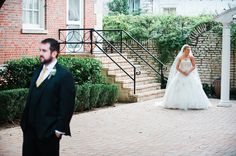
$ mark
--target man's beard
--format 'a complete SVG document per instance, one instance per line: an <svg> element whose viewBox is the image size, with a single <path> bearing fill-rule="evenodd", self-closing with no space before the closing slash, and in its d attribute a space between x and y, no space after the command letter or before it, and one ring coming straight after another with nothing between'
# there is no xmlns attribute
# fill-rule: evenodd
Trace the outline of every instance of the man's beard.
<svg viewBox="0 0 236 156"><path fill-rule="evenodd" d="M52 62L53 58L51 55L49 59L46 59L42 56L40 56L40 62L44 64L48 64ZM41 61L41 59L42 58L45 60Z"/></svg>

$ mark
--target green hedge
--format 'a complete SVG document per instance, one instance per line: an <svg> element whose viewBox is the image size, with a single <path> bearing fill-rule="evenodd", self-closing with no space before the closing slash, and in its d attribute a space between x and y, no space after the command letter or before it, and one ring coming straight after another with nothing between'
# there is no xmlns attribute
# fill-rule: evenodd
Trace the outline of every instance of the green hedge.
<svg viewBox="0 0 236 156"><path fill-rule="evenodd" d="M101 84L85 84L83 85L76 85L76 91L75 108L75 112L80 112L92 109L94 108L113 105L117 100L118 96L118 90L117 86L113 85ZM28 92L28 89L11 89L13 90L8 90L0 91L0 124L15 120L20 118L23 111L25 105Z"/></svg>
<svg viewBox="0 0 236 156"><path fill-rule="evenodd" d="M27 99L28 89L15 89L11 90L8 90L0 91L0 124L3 123L5 123L7 121L12 121L15 119L19 118L21 115L21 114L23 111L26 100Z"/></svg>
<svg viewBox="0 0 236 156"><path fill-rule="evenodd" d="M118 96L118 89L116 85L95 84L94 84L84 84L86 85L77 86L76 91L76 104L75 109L77 112L89 110L93 108L97 108L100 107L113 105L117 100Z"/></svg>
<svg viewBox="0 0 236 156"><path fill-rule="evenodd" d="M10 89L23 88L28 88L32 77L33 72L38 66L39 68L39 63L38 59L34 58L22 58L24 59L16 60L11 60L6 62L6 67L3 71L3 69L0 70L1 79L0 77L0 90Z"/></svg>
<svg viewBox="0 0 236 156"><path fill-rule="evenodd" d="M0 70L0 90L12 89L21 88L28 88L30 83L31 78L34 70L40 65L38 58L21 58L23 59L15 60L11 60L7 62L6 63L6 67L4 70ZM105 78L101 75L102 66L101 62L95 59L91 58L87 58L71 57L62 56L58 58L58 62L65 67L69 69L72 73L74 77L76 84L81 85L85 83L89 83L93 84L100 83L105 83Z"/></svg>

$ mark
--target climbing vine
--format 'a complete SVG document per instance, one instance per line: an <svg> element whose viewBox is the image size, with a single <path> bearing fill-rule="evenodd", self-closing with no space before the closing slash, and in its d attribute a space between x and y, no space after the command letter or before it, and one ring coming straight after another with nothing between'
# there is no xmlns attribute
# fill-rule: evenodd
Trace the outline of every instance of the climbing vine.
<svg viewBox="0 0 236 156"><path fill-rule="evenodd" d="M126 31L130 34L136 39L141 41L144 40L153 40L157 46L159 59L160 58L164 63L168 63L171 59L181 47L184 43L190 43L189 38L190 35L194 30L197 26L203 23L206 23L207 29L220 34L222 31L222 25L214 21L213 16L199 16L195 17L177 16L152 16L144 15L140 16L124 15L120 15L118 16L106 16L103 21L103 25L104 29L122 29ZM119 39L119 35L114 33L105 34L109 40L114 41ZM236 26L232 24L232 42L236 42ZM123 36L124 39L130 39L126 36Z"/></svg>

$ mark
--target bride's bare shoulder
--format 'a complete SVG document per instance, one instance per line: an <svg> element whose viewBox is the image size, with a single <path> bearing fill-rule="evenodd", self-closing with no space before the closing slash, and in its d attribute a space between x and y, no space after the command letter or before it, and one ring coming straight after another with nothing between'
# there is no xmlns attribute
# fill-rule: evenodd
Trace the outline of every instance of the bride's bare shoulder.
<svg viewBox="0 0 236 156"><path fill-rule="evenodd" d="M189 56L190 59L193 60L195 59L194 56Z"/></svg>
<svg viewBox="0 0 236 156"><path fill-rule="evenodd" d="M184 56L180 56L179 59L180 61L184 59Z"/></svg>

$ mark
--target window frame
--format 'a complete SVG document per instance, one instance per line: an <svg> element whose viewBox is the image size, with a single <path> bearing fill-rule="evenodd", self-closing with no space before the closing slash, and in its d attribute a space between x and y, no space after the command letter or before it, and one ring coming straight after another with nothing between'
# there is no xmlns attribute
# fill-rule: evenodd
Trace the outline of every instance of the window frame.
<svg viewBox="0 0 236 156"><path fill-rule="evenodd" d="M22 33L47 33L47 30L45 30L46 26L45 17L45 9L46 11L45 6L46 6L45 4L45 0L27 0L23 0L22 6ZM28 23L24 23L24 12L26 12L27 11L31 11L32 15L31 14L32 18L32 22L34 19L33 12L36 11L38 11L38 24ZM38 5L39 8L37 9L34 8L34 5L33 6L33 8L29 9L30 8L24 8L24 4L23 3L26 3L30 1L32 1L33 4L34 4L34 1L37 1Z"/></svg>
<svg viewBox="0 0 236 156"><path fill-rule="evenodd" d="M138 0L139 1L138 5L139 4L138 7L139 8L135 8L136 5L137 7L136 2L136 0L129 0L129 11L132 12L134 12L139 10L141 5L140 6L141 2L142 1ZM133 6L131 7L130 8L131 5ZM131 3L132 3L133 4L131 4Z"/></svg>
<svg viewBox="0 0 236 156"><path fill-rule="evenodd" d="M176 7L163 7L163 14L172 14L176 15L176 9L177 11ZM172 8L174 13L171 12L171 10ZM167 10L168 8L168 12ZM167 11L167 12L166 13L166 11Z"/></svg>

